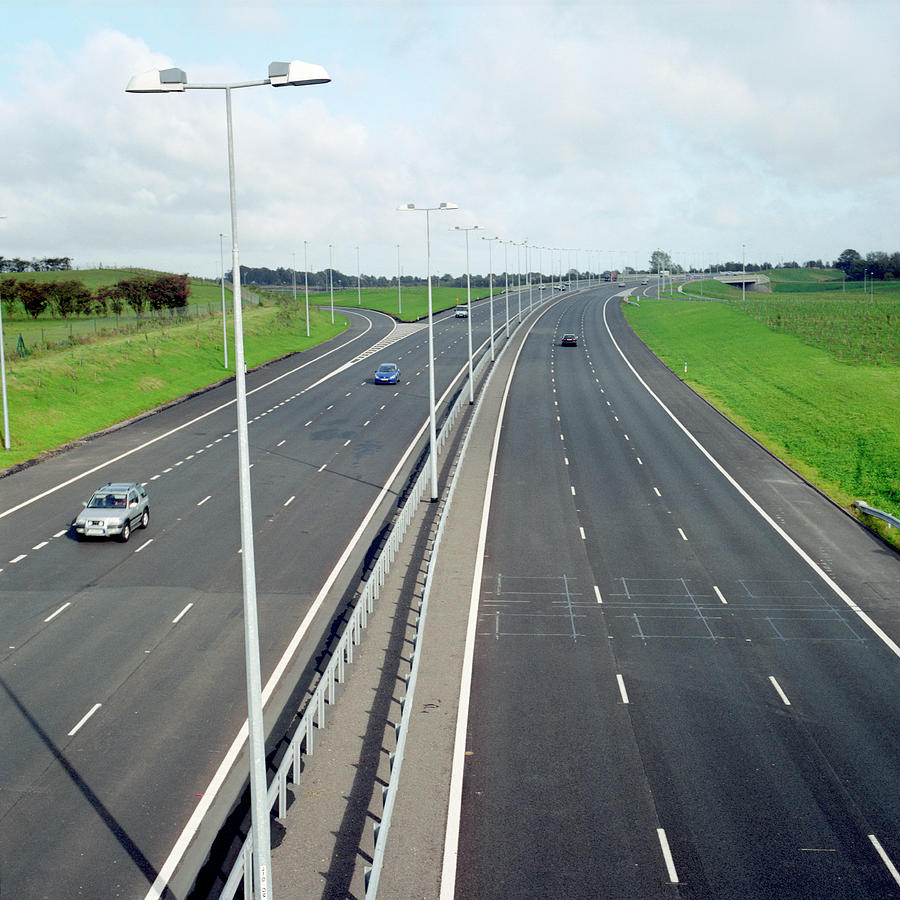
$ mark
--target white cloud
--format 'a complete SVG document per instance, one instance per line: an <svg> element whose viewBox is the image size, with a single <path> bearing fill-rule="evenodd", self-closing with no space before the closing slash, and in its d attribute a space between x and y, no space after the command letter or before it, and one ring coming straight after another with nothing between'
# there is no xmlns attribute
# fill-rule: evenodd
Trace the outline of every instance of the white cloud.
<svg viewBox="0 0 900 900"><path fill-rule="evenodd" d="M739 253L742 242L772 258L832 257L846 247L895 250L899 214L882 199L900 188L900 63L891 43L900 20L897 4L833 2L753 3L576 3L547 1L519 4L314 3L275 9L228 5L213 19L203 7L160 7L156 26L134 20L120 7L93 6L90 20L61 9L44 39L11 44L0 60L0 114L8 125L0 149L0 211L11 217L0 229L0 252L8 256L72 255L78 264L120 263L212 274L218 269L218 233L230 232L223 93L190 91L178 96L125 94L131 74L175 64L184 67L192 83L259 78L270 59L300 56L325 64L335 80L330 85L301 89L233 91L240 243L245 264L282 266L310 240L310 264L322 269L332 242L336 266L355 272L355 246L359 245L363 271L394 274L399 241L406 271L424 271L422 217L395 212L399 202L457 201L463 209L432 219L436 270L463 271L464 245L447 227L477 222L501 237L539 244L626 251L641 265L657 245L716 258ZM472 266L486 270L486 252Z"/></svg>

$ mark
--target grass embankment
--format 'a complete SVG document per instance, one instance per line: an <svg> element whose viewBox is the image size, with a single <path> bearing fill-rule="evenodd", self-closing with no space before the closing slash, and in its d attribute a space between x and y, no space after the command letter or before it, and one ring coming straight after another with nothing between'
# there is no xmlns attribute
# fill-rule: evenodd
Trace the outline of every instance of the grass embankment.
<svg viewBox="0 0 900 900"><path fill-rule="evenodd" d="M64 350L25 358L7 357L7 379L12 449L1 457L5 466L26 460L228 377L234 373L234 336L229 326L228 344L229 370L224 369L222 317L208 317L177 324L153 325L133 334L109 336L74 345ZM345 317L337 315L333 326L328 311L310 311L310 337L306 338L306 323L301 303L296 310L282 304L243 309L245 363L251 368L281 356L311 347L341 332L348 324Z"/></svg>
<svg viewBox="0 0 900 900"><path fill-rule="evenodd" d="M680 377L773 452L849 510L855 498L900 516L900 354L897 350L896 324L900 318L900 294L890 293L872 303L859 298L854 304L830 294L815 297L805 294L806 310L794 296L765 295L753 294L756 310L738 308L734 303L681 302L642 300L640 307L625 306L626 318L641 338ZM900 547L900 537L879 520L866 522ZM775 314L775 330L765 323ZM848 345L857 348L853 354L843 352Z"/></svg>
<svg viewBox="0 0 900 900"><path fill-rule="evenodd" d="M383 288L363 288L360 295L355 288L334 291L335 306L358 307L361 298L361 308L384 312L403 321L414 321L428 315L427 286L417 286L402 287L402 293L399 300L396 286ZM466 287L432 286L432 311L437 312L454 307L458 303L465 303L467 298ZM328 291L319 291L309 296L310 305L329 307L332 300ZM472 287L472 300L489 295L489 289ZM303 289L301 285L298 289L298 302L305 302ZM495 283L494 294L499 294L500 290Z"/></svg>
<svg viewBox="0 0 900 900"><path fill-rule="evenodd" d="M900 284L889 282L876 284L874 292L864 291L858 282L851 283L851 288L843 292L822 294L783 291L783 282L775 293L747 291L743 299L740 287L715 281L707 281L684 284L680 295L677 288L669 295L675 297L689 295L728 300L731 305L777 331L796 335L806 343L826 350L839 360L872 365L900 365Z"/></svg>
<svg viewBox="0 0 900 900"><path fill-rule="evenodd" d="M141 323L133 310L127 307L118 317L113 314L102 316L74 316L64 319L54 316L49 310L34 318L25 314L19 303L15 310L4 307L4 346L7 354L15 353L20 337L27 351L32 354L53 350L73 340L94 339L101 335L138 328ZM161 274L140 269L97 269L42 272L8 273L0 275L0 281L7 279L33 281L42 283L73 280L81 282L91 291L145 274L152 276ZM219 313L222 305L221 287L217 282L191 278L188 305L181 315L193 318ZM231 291L226 287L226 306L230 310L232 301ZM155 314L145 312L140 320L154 318Z"/></svg>

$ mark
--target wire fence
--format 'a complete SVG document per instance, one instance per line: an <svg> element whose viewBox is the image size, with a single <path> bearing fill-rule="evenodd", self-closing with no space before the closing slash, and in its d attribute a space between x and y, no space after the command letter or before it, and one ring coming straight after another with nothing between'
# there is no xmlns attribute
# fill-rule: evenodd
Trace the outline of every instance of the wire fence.
<svg viewBox="0 0 900 900"><path fill-rule="evenodd" d="M7 357L17 356L21 358L59 349L100 338L116 335L125 335L158 328L165 328L198 320L223 316L221 303L209 302L191 304L181 309L138 313L130 311L117 315L70 319L66 321L14 320L5 319L3 323L3 336L4 352ZM258 305L259 295L245 290L242 294L243 305ZM232 306L229 299L227 310Z"/></svg>

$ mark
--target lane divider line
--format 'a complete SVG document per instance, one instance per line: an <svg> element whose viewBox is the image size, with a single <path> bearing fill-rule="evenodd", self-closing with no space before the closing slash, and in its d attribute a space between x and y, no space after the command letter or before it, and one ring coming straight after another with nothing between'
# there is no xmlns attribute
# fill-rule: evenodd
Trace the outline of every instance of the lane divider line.
<svg viewBox="0 0 900 900"><path fill-rule="evenodd" d="M98 702L92 707L72 729L68 732L68 736L71 737L75 735L94 714L95 714L102 704Z"/></svg>

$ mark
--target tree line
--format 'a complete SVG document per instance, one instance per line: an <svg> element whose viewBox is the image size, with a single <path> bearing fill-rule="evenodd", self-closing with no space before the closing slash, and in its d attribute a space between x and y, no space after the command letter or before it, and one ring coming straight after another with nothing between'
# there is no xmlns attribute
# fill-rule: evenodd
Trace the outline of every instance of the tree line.
<svg viewBox="0 0 900 900"><path fill-rule="evenodd" d="M48 282L11 278L0 280L0 295L7 315L13 316L20 305L26 314L36 319L46 311L57 317L65 319L75 316L101 316L109 314L120 315L128 305L137 315L146 311L159 312L166 310L174 312L187 306L190 289L187 275L164 275L155 276L140 276L99 287L93 292L80 281L73 279Z"/></svg>
<svg viewBox="0 0 900 900"><path fill-rule="evenodd" d="M18 258L6 258L0 255L0 273L44 272L49 271L71 271L71 257L34 259L28 261Z"/></svg>
<svg viewBox="0 0 900 900"><path fill-rule="evenodd" d="M879 251L869 252L864 259L856 250L848 248L842 252L833 266L843 271L848 280L861 281L870 278L880 280L900 277L900 251L889 254Z"/></svg>
<svg viewBox="0 0 900 900"><path fill-rule="evenodd" d="M307 277L310 290L328 291L332 283L335 290L355 289L359 283L360 288L397 287L397 275L388 277L360 274L358 283L356 274L347 274L337 269L315 272L296 271L296 284L298 291L304 290ZM284 268L249 267L241 265L241 284L251 284L263 287L293 287L293 270ZM447 273L432 276L433 283L441 286L465 288L468 277L464 274L457 276ZM490 275L471 273L471 287L488 288L490 281ZM401 286L426 285L426 279L422 276L402 275ZM597 272L577 271L573 268L563 274L564 278L597 278ZM540 277L545 282L560 276L558 272L551 274L534 272L530 273L532 283L537 284ZM505 277L506 272L493 272L493 280L495 288ZM528 273L509 272L510 282L520 276L526 281ZM232 269L226 272L226 281L232 281Z"/></svg>

